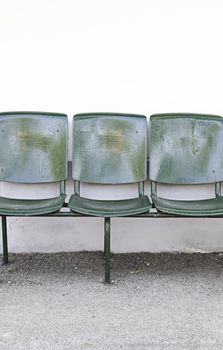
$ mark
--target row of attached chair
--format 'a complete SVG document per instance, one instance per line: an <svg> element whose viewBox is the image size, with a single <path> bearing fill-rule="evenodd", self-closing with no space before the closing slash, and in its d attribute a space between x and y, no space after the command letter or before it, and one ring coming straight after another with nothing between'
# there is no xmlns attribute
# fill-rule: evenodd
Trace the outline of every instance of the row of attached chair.
<svg viewBox="0 0 223 350"><path fill-rule="evenodd" d="M149 177L152 184L152 200L156 209L165 213L184 216L214 216L223 215L223 198L221 195L221 182L223 179L223 121L222 117L212 115L190 114L159 114L151 116L150 123L149 157L150 165ZM167 184L182 185L208 184L212 183L215 184L215 198L200 200L173 200L157 197L157 183Z"/></svg>
<svg viewBox="0 0 223 350"><path fill-rule="evenodd" d="M223 121L222 117L212 115L190 114L159 114L150 116L149 131L149 143L147 139L148 124L145 116L132 114L97 113L77 114L73 119L72 176L74 183L74 192L69 200L68 206L72 212L90 216L105 217L104 229L105 241L104 253L105 257L105 281L110 283L110 217L136 216L143 213L150 215L151 207L157 208L157 213L161 212L169 215L192 216L223 216L223 197L221 197L221 182L223 178ZM60 211L65 204L67 172L67 134L68 126L66 114L31 112L0 113L0 181L28 184L58 182L60 189L57 197L44 199L19 199L0 197L0 214L2 218L3 256L4 262L8 263L7 230L6 216L38 216ZM81 186L83 182L95 184L119 184L138 183L138 197L120 200L97 200L81 197ZM207 184L211 183L215 184L215 198L200 200L172 200L158 197L157 187L159 183L179 185ZM151 200L144 193L144 182L148 177L151 181ZM147 173L147 159L149 155L149 177Z"/></svg>

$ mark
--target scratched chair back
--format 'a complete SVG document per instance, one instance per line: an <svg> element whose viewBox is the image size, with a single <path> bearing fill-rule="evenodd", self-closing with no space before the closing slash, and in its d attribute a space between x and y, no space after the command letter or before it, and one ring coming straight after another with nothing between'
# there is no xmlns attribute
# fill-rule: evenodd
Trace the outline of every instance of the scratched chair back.
<svg viewBox="0 0 223 350"><path fill-rule="evenodd" d="M144 181L147 175L146 169L147 123L146 117L139 115L109 114L81 114L74 116L73 123L73 166L72 171L73 179L78 181L91 183L104 184L119 184L139 182Z"/></svg>
<svg viewBox="0 0 223 350"><path fill-rule="evenodd" d="M218 116L208 115L186 114L161 114L151 116L150 122L149 153L150 166L149 175L151 180L158 183L177 184L203 184L219 182L223 180L223 125L222 118Z"/></svg>
<svg viewBox="0 0 223 350"><path fill-rule="evenodd" d="M19 183L45 183L65 180L67 177L67 119L66 115L60 114L25 112L14 112L12 113L1 113L0 116L0 181L14 182Z"/></svg>

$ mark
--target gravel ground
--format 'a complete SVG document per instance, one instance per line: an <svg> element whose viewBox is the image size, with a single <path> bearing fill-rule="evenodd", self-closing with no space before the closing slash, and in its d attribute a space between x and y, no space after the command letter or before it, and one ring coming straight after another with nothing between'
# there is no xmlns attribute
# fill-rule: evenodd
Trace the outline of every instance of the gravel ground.
<svg viewBox="0 0 223 350"><path fill-rule="evenodd" d="M80 252L82 253L31 254L10 254L10 264L0 267L0 350L31 350L116 349L169 349L173 350L188 349L223 349L223 254L126 254L114 255L112 261L112 273L113 283L109 285L102 284L103 272L103 253Z"/></svg>

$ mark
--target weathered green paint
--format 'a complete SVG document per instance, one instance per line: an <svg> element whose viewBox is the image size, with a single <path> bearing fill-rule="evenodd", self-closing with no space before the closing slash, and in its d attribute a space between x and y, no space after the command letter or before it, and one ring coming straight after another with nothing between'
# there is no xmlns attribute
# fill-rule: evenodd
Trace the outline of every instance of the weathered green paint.
<svg viewBox="0 0 223 350"><path fill-rule="evenodd" d="M73 152L72 175L75 182L74 189L74 193L71 197L68 205L72 211L86 215L105 217L104 228L104 247L105 269L105 282L110 284L110 218L134 215L150 211L151 203L148 197L144 195L144 181L147 176L147 121L146 116L121 114L98 113L96 114L81 114L74 116L73 123ZM97 200L80 197L80 182L86 182L100 184L117 184L138 182L139 196L138 198L122 200Z"/></svg>
<svg viewBox="0 0 223 350"><path fill-rule="evenodd" d="M151 180L162 183L179 184L191 184L214 183L223 180L223 119L217 116L193 114L163 114L151 116L150 123L149 152L150 165L149 176Z"/></svg>
<svg viewBox="0 0 223 350"><path fill-rule="evenodd" d="M73 211L88 215L103 217L113 217L134 215L149 211L151 204L147 196L143 195L143 182L146 178L147 172L147 122L146 117L139 115L117 114L100 113L98 114L83 114L75 116L73 122L73 165L72 172L75 183L75 194L71 196L69 203L69 208ZM140 182L139 189L140 198L127 199L121 200L97 200L80 197L80 185L79 181L102 184L112 184Z"/></svg>
<svg viewBox="0 0 223 350"><path fill-rule="evenodd" d="M0 116L0 180L4 181L22 183L43 183L64 180L67 178L67 116L62 114L56 114L32 112L14 112L12 113L1 113Z"/></svg>
<svg viewBox="0 0 223 350"><path fill-rule="evenodd" d="M104 250L105 268L105 283L110 283L110 225L110 218L105 218L104 221Z"/></svg>
<svg viewBox="0 0 223 350"><path fill-rule="evenodd" d="M72 170L73 178L83 182L107 184L129 183L134 182L144 181L147 176L146 162L147 156L147 121L145 116L138 115L118 114L82 114L74 116L73 123L73 163Z"/></svg>
<svg viewBox="0 0 223 350"><path fill-rule="evenodd" d="M223 215L223 197L220 197L202 200L172 200L168 199L160 198L154 195L152 197L155 207L162 212L172 214L183 216L208 217L215 216L219 215L219 216Z"/></svg>
<svg viewBox="0 0 223 350"><path fill-rule="evenodd" d="M152 116L150 123L150 169L149 174L152 181L152 199L155 206L159 211L172 215L201 217L223 215L223 197L221 197L220 182L223 178L223 119L219 116L191 114L164 114ZM156 186L158 182L162 183L179 184L194 184L217 183L215 189L217 198L201 200L174 200L157 197Z"/></svg>
<svg viewBox="0 0 223 350"><path fill-rule="evenodd" d="M60 210L63 205L66 196L67 195L63 194L58 197L43 199L16 199L12 198L0 197L0 215L15 216L28 216L45 214L53 212Z"/></svg>
<svg viewBox="0 0 223 350"><path fill-rule="evenodd" d="M142 164L145 164L145 157L147 160L147 151L145 148L145 142L143 139L140 145L139 143L138 149L133 155L133 153L129 155L130 160L131 168L133 172L135 180L136 179L140 179L142 176L141 177L142 171ZM146 164L146 168L145 172L147 175L147 162ZM144 168L143 169L144 171Z"/></svg>
<svg viewBox="0 0 223 350"><path fill-rule="evenodd" d="M151 204L147 196L141 196L137 198L128 199L122 200L99 200L91 199L80 197L76 193L70 197L69 206L71 210L81 213L85 215L89 215L101 217L120 217L139 214L147 211L151 208Z"/></svg>

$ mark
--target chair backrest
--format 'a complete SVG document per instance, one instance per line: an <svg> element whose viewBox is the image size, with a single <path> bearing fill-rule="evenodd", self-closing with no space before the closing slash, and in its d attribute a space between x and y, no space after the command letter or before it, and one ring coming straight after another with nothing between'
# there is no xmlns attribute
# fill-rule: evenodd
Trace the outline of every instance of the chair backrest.
<svg viewBox="0 0 223 350"><path fill-rule="evenodd" d="M106 184L117 184L139 182L144 181L147 176L146 162L147 156L147 121L146 117L141 115L101 113L92 114L79 114L73 117L73 158L72 175L74 180L91 183Z"/></svg>
<svg viewBox="0 0 223 350"><path fill-rule="evenodd" d="M150 167L149 176L152 181L160 183L179 184L192 184L215 183L223 180L223 120L220 116L193 114L158 114L150 117L149 155Z"/></svg>
<svg viewBox="0 0 223 350"><path fill-rule="evenodd" d="M67 116L63 114L44 113L36 112L14 112L10 113L0 113L0 181L14 182L19 183L43 183L61 181L67 179Z"/></svg>

